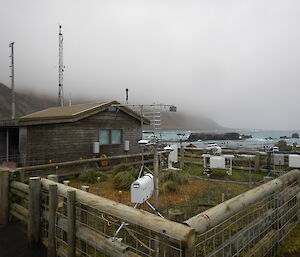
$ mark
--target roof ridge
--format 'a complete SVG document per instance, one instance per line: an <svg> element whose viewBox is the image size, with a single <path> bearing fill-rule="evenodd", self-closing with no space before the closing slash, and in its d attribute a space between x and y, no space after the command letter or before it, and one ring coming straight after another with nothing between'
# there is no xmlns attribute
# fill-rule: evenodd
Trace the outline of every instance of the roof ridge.
<svg viewBox="0 0 300 257"><path fill-rule="evenodd" d="M72 116L80 115L78 114L89 111L97 108L101 106L109 104L111 102L106 102L102 103L98 103L100 104L94 103L98 105L97 106L93 106L84 110L74 113L73 112Z"/></svg>

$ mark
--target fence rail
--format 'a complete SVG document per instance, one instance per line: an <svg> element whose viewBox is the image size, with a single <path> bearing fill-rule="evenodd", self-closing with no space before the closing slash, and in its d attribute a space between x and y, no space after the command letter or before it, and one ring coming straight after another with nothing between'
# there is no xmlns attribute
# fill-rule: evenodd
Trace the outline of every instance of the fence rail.
<svg viewBox="0 0 300 257"><path fill-rule="evenodd" d="M49 257L60 256L94 256L165 257L169 256L180 257L196 257L267 256L276 256L276 251L282 241L294 227L298 225L300 220L300 170L293 170L269 182L259 186L188 219L182 224L159 217L145 211L121 204L99 196L55 182L55 175L51 176L52 180L38 177L31 177L28 184L15 180L14 171L0 170L0 224L7 224L10 215L28 224L28 239L30 247L36 247L41 242L48 247Z"/></svg>
<svg viewBox="0 0 300 257"><path fill-rule="evenodd" d="M185 225L168 220L147 212L77 189L50 180L37 177L31 177L28 184L12 180L11 172L3 170L0 174L0 192L7 192L0 195L0 213L4 214L5 218L0 220L2 224L7 224L9 214L28 224L28 239L30 247L35 247L41 242L46 245L53 256L127 256L135 257L152 256L169 256L180 257L191 256L195 235L194 230ZM123 223L124 227L119 232L118 229Z"/></svg>
<svg viewBox="0 0 300 257"><path fill-rule="evenodd" d="M81 173L82 168L97 168L101 167L101 162L107 161L111 167L121 163L125 163L133 165L142 163L142 153L132 154L95 158L86 157L76 160L70 160L62 162L55 162L55 160L39 160L33 163L29 163L29 166L17 168L18 172L20 172L23 179L27 179L31 176L44 176L50 174L56 173L57 175L64 176L72 175ZM268 154L264 152L235 150L223 150L224 153L230 153L235 155L233 162L233 168L241 170L251 170L255 172L261 172L272 171L280 174L291 169L288 164L288 155L284 153L282 161L283 165L274 165L274 156L277 154ZM181 147L179 153L179 165L181 169L186 164L203 165L203 159L202 154L207 152L207 149L188 147ZM143 154L144 162L147 164L152 163L153 157L153 153L148 152ZM242 154L250 154L256 157L248 159L240 156ZM34 164L38 163L38 165Z"/></svg>
<svg viewBox="0 0 300 257"><path fill-rule="evenodd" d="M279 174L284 171L288 171L292 169L289 167L288 154L279 154L283 157L282 160L282 165L275 164L274 159L277 153L269 153L256 151L240 150L234 150L224 149L221 153L228 154L233 154L236 156L233 160L233 168L240 170L247 170L251 169L257 172L262 172L271 171ZM179 159L181 168L185 164L203 165L203 159L202 154L208 152L207 149L192 147L181 147L179 154ZM255 157L251 158L242 157L242 155L252 155Z"/></svg>
<svg viewBox="0 0 300 257"><path fill-rule="evenodd" d="M211 257L238 256L276 256L276 250L280 243L293 228L299 223L300 213L300 170L293 170L278 178L244 193L214 207L189 219L185 223L196 230L196 238L194 256L197 257L207 256Z"/></svg>
<svg viewBox="0 0 300 257"><path fill-rule="evenodd" d="M80 174L83 168L87 169L90 168L102 168L100 164L104 161L108 163L109 167L112 167L123 163L130 165L135 165L143 163L148 165L153 163L153 153L146 153L140 154L133 154L103 157L99 158L93 158L76 160L57 163L54 162L31 166L21 167L15 169L16 172L20 177L23 182L32 176L44 176L55 173L55 174L63 177L73 175ZM144 159L142 162L142 158Z"/></svg>

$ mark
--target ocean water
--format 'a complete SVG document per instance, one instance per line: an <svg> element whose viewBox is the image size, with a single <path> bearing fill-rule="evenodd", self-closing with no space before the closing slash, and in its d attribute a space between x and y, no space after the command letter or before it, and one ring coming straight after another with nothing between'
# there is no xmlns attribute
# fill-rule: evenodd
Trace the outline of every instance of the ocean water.
<svg viewBox="0 0 300 257"><path fill-rule="evenodd" d="M286 140L287 144L291 145L295 143L300 145L300 139L279 139L283 136L291 137L293 133L298 133L300 136L300 131L273 131L251 130L241 130L225 131L223 130L209 131L163 131L154 135L165 141L170 142L174 142L187 139L192 132L205 132L216 133L237 132L241 134L247 135L251 135L252 137L251 139L239 140L220 140L188 142L183 142L183 145L193 144L199 147L206 147L210 143L216 143L220 146L226 148L238 149L261 150L272 148L279 140ZM152 138L154 134L148 133L144 133L144 138ZM177 135L181 133L183 135ZM271 137L273 139L267 139Z"/></svg>

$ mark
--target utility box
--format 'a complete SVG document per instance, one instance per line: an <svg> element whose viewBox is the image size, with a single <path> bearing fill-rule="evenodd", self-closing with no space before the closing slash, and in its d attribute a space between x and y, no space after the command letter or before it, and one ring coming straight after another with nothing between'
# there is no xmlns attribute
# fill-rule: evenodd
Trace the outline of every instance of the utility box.
<svg viewBox="0 0 300 257"><path fill-rule="evenodd" d="M139 203L139 204L143 203L151 197L153 193L154 189L154 184L153 175L149 173L147 173L142 177L138 179L131 184L131 202L134 203Z"/></svg>
<svg viewBox="0 0 300 257"><path fill-rule="evenodd" d="M98 142L94 142L93 145L93 154L99 154L100 152L100 143Z"/></svg>
<svg viewBox="0 0 300 257"><path fill-rule="evenodd" d="M130 150L130 141L129 140L125 140L124 143L124 151L127 152Z"/></svg>
<svg viewBox="0 0 300 257"><path fill-rule="evenodd" d="M300 155L294 154L290 154L289 157L289 167L294 168L300 168Z"/></svg>
<svg viewBox="0 0 300 257"><path fill-rule="evenodd" d="M225 169L225 157L221 156L211 156L210 159L210 168L221 169Z"/></svg>

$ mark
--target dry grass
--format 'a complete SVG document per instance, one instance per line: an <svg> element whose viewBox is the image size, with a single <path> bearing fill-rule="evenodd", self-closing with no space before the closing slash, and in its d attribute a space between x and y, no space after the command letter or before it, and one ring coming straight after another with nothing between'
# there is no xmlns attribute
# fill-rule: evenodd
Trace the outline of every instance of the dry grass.
<svg viewBox="0 0 300 257"><path fill-rule="evenodd" d="M198 194L207 188L208 183L203 181L197 180L193 180L188 184L179 186L178 192L169 192L167 193L161 192L159 196L160 204L162 208L165 205L169 205L170 202L175 205L187 201L190 197ZM80 189L82 185L89 185L89 192L112 200L117 201L120 199L119 194L119 190L114 189L112 185L111 181L106 181L94 184L88 183L84 183L78 179L71 181L70 186ZM131 204L130 197L130 191L122 191L122 195L121 200L122 203L130 205ZM150 202L154 200L150 199Z"/></svg>
<svg viewBox="0 0 300 257"><path fill-rule="evenodd" d="M183 210L188 218L204 210L221 202L223 193L226 199L231 198L249 189L247 186L221 182L211 182L188 178L189 173L185 171L183 172L175 172L164 171L160 175L159 209L165 216L170 208L177 208ZM114 176L127 172L135 172L138 170L127 166L121 165L114 170L106 171L108 176L106 181L102 181L99 183L89 183L83 182L78 178L71 181L71 187L79 188L83 185L90 185L90 192L97 195L132 206L130 199L130 190L121 191L116 189ZM153 197L148 200L154 205L154 201ZM148 210L148 207L141 207L147 210ZM172 182L176 182L174 186ZM127 185L125 189L129 189Z"/></svg>
<svg viewBox="0 0 300 257"><path fill-rule="evenodd" d="M246 186L217 182L210 183L205 181L197 180L192 179L188 184L178 185L178 191L174 192L166 192L161 190L159 196L159 209L163 214L167 216L168 210L171 208L175 208L182 209L186 214L187 218L192 216L208 208L221 202L222 197L222 193L224 193L226 199L233 197L247 190ZM94 184L84 183L77 179L70 182L72 187L79 188L83 185L89 185L91 193L131 206L133 205L130 200L130 191L122 191L121 195L119 194L119 190L114 189L111 181L105 181ZM210 189L210 205L208 205L208 198L207 196ZM153 197L148 200L154 205L154 201ZM142 206L142 209L149 210L147 206Z"/></svg>

